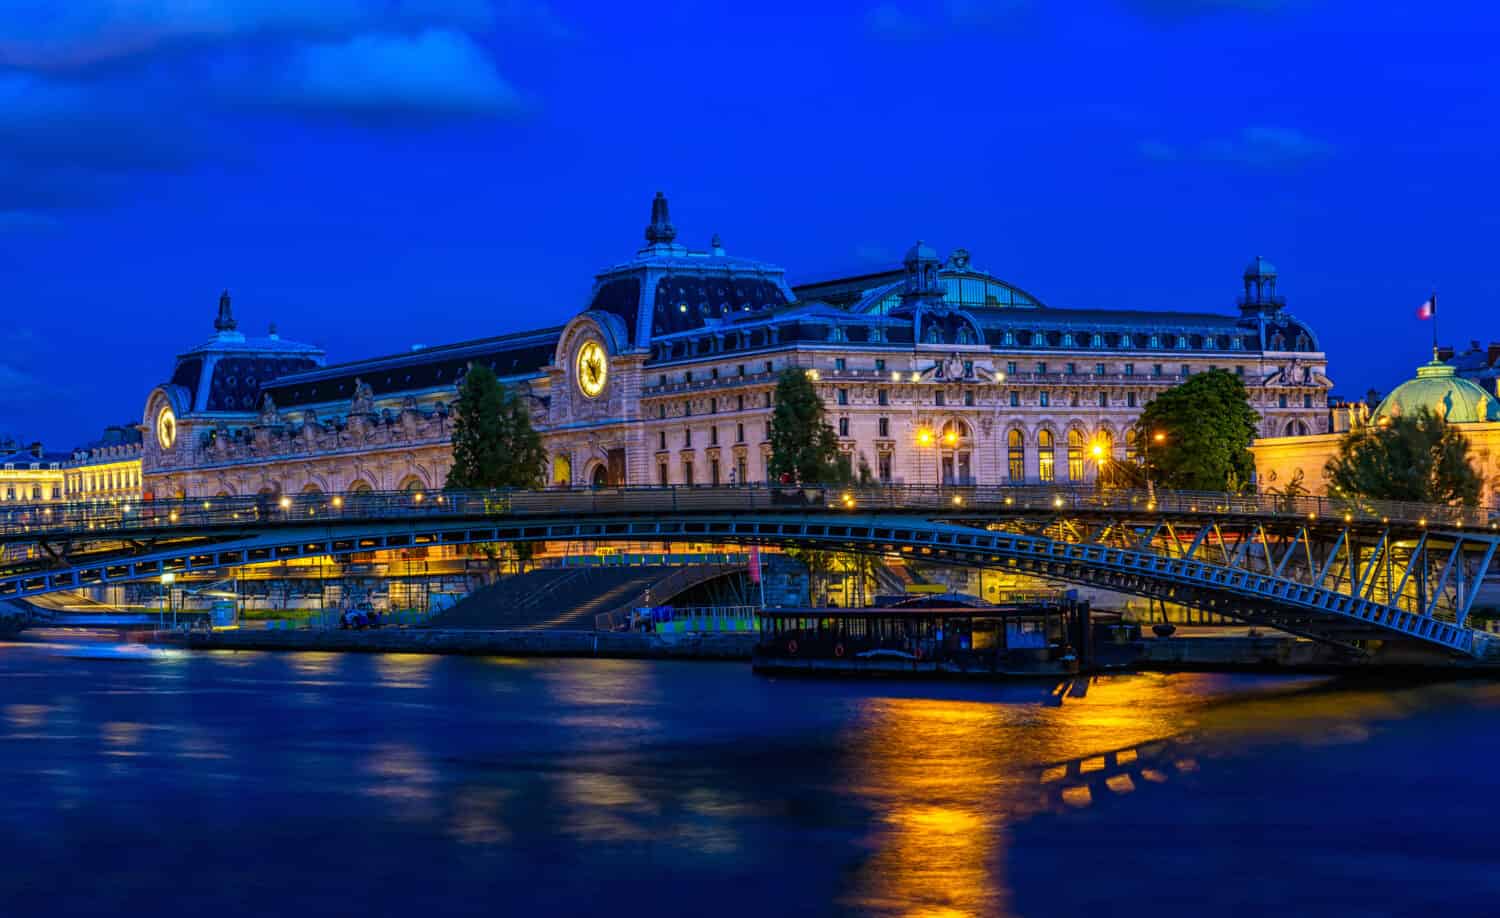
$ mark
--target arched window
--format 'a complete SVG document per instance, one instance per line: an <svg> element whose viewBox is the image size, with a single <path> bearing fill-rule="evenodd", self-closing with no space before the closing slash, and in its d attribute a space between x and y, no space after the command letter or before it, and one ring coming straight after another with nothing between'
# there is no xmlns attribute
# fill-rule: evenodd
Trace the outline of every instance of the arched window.
<svg viewBox="0 0 1500 918"><path fill-rule="evenodd" d="M308 495L319 495L322 493L322 489L317 483L309 482L302 487L302 493Z"/></svg>
<svg viewBox="0 0 1500 918"><path fill-rule="evenodd" d="M1020 429L1011 429L1007 435L1008 459L1008 476L1011 481L1018 483L1023 481L1025 477L1025 457L1024 436Z"/></svg>
<svg viewBox="0 0 1500 918"><path fill-rule="evenodd" d="M553 466L552 485L560 487L568 487L572 481L571 461L567 455L558 455L554 460Z"/></svg>
<svg viewBox="0 0 1500 918"><path fill-rule="evenodd" d="M1037 436L1039 455L1039 479L1043 482L1051 482L1055 480L1055 441L1053 433L1049 430L1040 430Z"/></svg>
<svg viewBox="0 0 1500 918"><path fill-rule="evenodd" d="M348 492L356 494L369 493L374 490L373 486L367 481L362 479L357 479L348 485Z"/></svg>
<svg viewBox="0 0 1500 918"><path fill-rule="evenodd" d="M1067 437L1067 458L1068 480L1074 482L1081 482L1084 478L1084 461L1086 445L1086 437L1082 430L1074 428L1069 430Z"/></svg>
<svg viewBox="0 0 1500 918"><path fill-rule="evenodd" d="M968 426L963 421L956 419L949 419L943 426L941 432L941 443L944 447L953 448L965 443L969 438Z"/></svg>
<svg viewBox="0 0 1500 918"><path fill-rule="evenodd" d="M421 479L415 475L409 475L402 479L398 487L399 491L410 493L419 492L425 490L425 485Z"/></svg>
<svg viewBox="0 0 1500 918"><path fill-rule="evenodd" d="M1127 428L1125 435L1125 457L1127 462L1134 462L1138 459L1137 438L1135 428Z"/></svg>
<svg viewBox="0 0 1500 918"><path fill-rule="evenodd" d="M1306 436L1309 432L1308 427L1304 421L1295 419L1288 422L1285 429L1285 436Z"/></svg>

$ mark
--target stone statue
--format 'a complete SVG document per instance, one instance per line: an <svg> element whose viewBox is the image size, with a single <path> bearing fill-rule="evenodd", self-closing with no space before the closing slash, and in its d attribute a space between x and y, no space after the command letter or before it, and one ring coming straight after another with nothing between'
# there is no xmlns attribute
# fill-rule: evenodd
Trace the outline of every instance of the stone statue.
<svg viewBox="0 0 1500 918"><path fill-rule="evenodd" d="M271 426L280 423L280 416L273 399L268 392L264 397L259 419L262 426Z"/></svg>
<svg viewBox="0 0 1500 918"><path fill-rule="evenodd" d="M374 410L373 399L373 391L371 386L357 377L354 384L354 391L351 401L350 414L365 415L370 413Z"/></svg>

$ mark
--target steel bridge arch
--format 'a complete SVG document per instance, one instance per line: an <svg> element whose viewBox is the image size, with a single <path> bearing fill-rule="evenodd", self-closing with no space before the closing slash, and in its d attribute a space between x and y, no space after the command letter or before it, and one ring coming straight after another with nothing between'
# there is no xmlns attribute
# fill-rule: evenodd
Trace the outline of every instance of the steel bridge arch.
<svg viewBox="0 0 1500 918"><path fill-rule="evenodd" d="M478 519L341 520L336 522L283 522L277 527L248 527L207 534L197 543L134 547L129 555L67 564L50 570L0 576L0 600L187 573L305 558L417 547L517 541L586 541L731 542L903 554L953 565L1006 568L1069 582L1161 598L1357 650L1362 639L1403 639L1460 656L1488 657L1496 654L1491 636L1433 615L1435 604L1416 612L1368 599L1362 591L1344 592L1274 574L1150 550L987 528L919 516L841 514L830 509L792 513L696 513L641 516L600 515L560 519L505 517Z"/></svg>

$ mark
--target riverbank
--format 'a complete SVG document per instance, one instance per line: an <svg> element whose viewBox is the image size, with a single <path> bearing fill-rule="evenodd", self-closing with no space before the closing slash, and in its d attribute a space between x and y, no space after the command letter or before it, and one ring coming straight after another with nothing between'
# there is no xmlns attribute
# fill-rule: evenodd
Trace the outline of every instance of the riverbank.
<svg viewBox="0 0 1500 918"><path fill-rule="evenodd" d="M388 628L367 631L242 629L211 632L139 632L134 639L192 650L295 651L494 656L749 661L758 636L748 633L651 634L647 633L535 630L495 631L454 629ZM1350 660L1326 646L1288 636L1211 635L1145 639L1141 654L1134 662L1113 671L1302 673L1401 672L1448 673L1492 677L1500 674L1500 667L1454 660L1401 658ZM824 668L805 660L807 673L826 668L831 675L854 676L831 664ZM890 673L921 678L942 677L942 673Z"/></svg>
<svg viewBox="0 0 1500 918"><path fill-rule="evenodd" d="M744 633L649 634L645 633L541 630L500 631L424 629L335 630L239 630L154 633L149 639L154 643L203 650L320 651L535 657L585 657L643 659L749 660L757 635Z"/></svg>

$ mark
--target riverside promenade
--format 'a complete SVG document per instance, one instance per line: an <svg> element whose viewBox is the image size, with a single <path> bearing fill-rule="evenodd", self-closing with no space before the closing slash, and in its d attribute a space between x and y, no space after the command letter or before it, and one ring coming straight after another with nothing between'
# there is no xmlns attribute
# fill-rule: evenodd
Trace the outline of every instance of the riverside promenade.
<svg viewBox="0 0 1500 918"><path fill-rule="evenodd" d="M486 630L405 628L369 630L240 630L143 633L143 637L153 643L198 650L325 651L536 657L584 657L640 659L748 660L758 635L751 633L711 633L672 635L624 632L543 630Z"/></svg>

